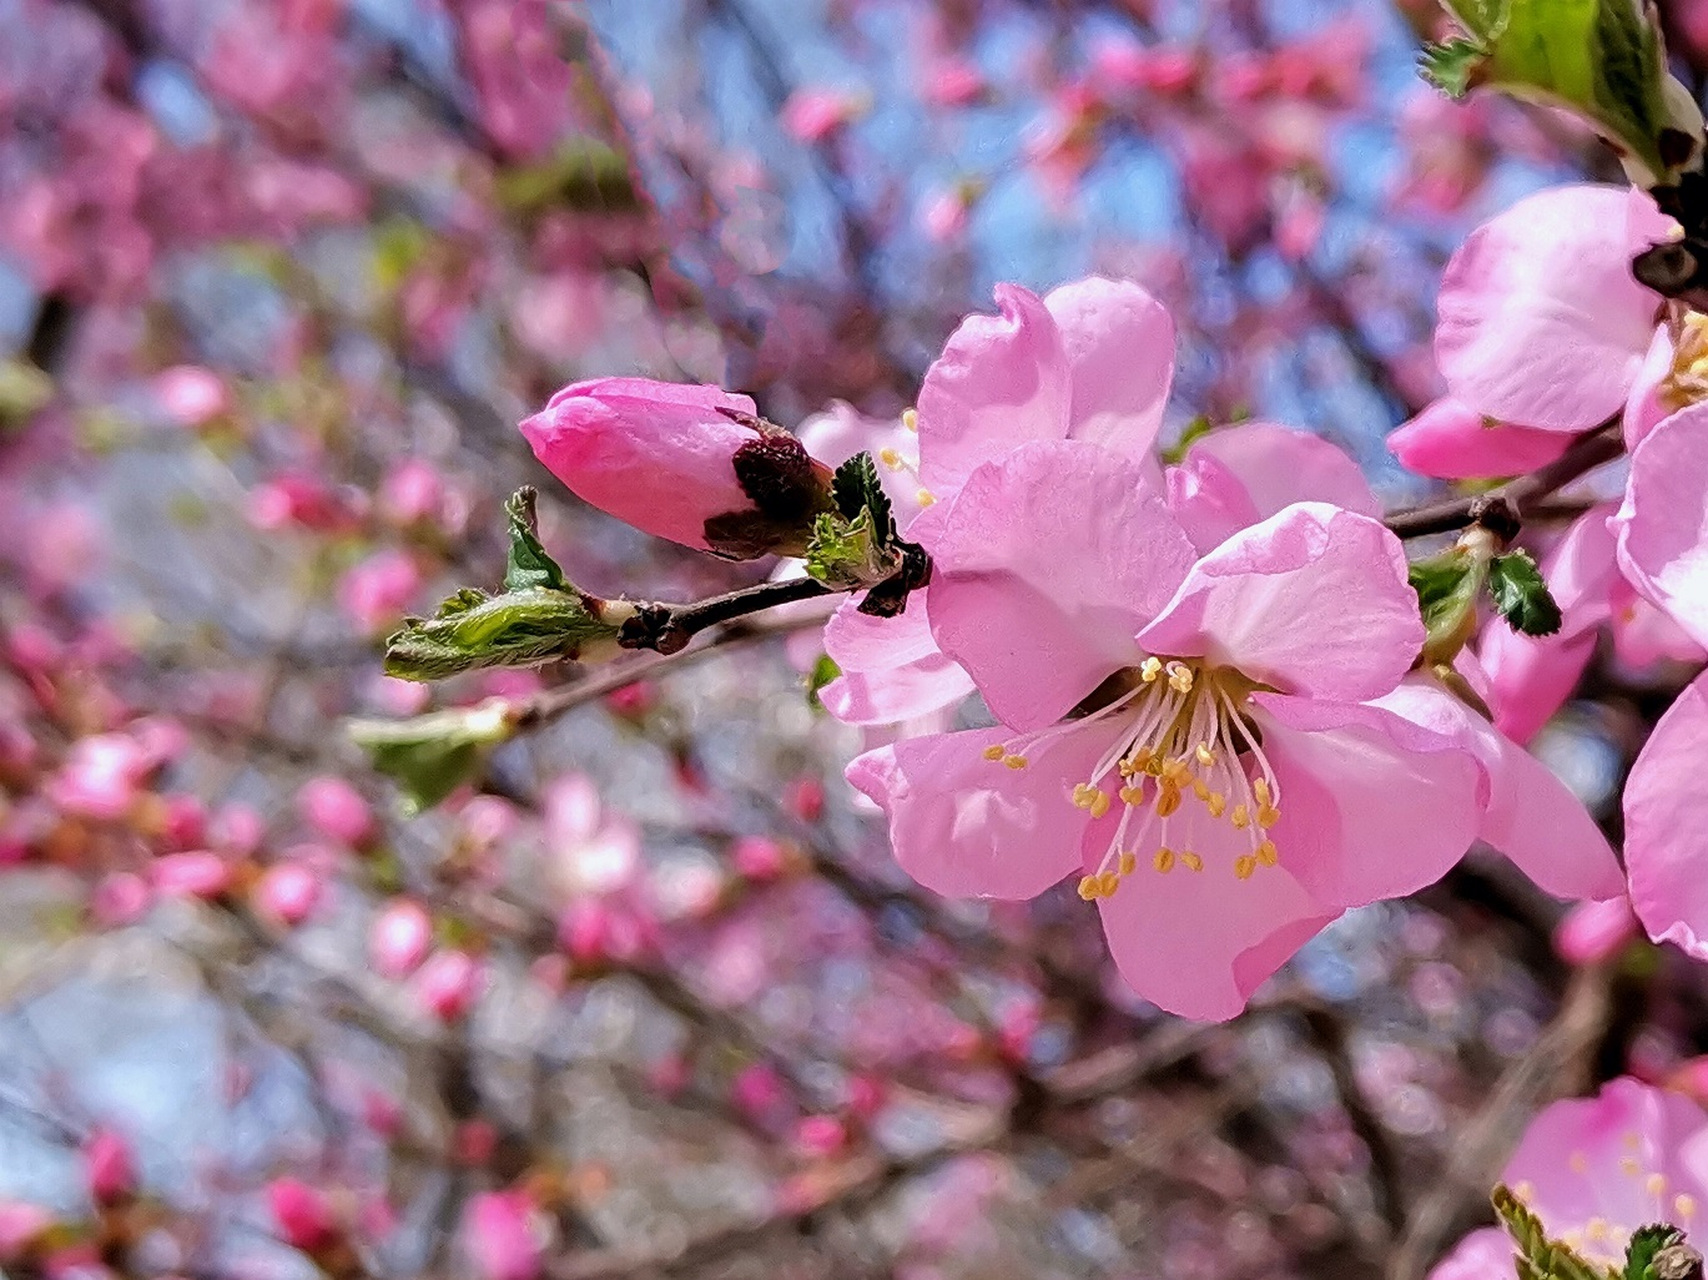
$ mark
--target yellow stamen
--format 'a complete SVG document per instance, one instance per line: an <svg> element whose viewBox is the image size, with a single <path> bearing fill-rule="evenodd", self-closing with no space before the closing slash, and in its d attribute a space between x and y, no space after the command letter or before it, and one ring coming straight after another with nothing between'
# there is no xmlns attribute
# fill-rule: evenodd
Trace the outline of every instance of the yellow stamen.
<svg viewBox="0 0 1708 1280"><path fill-rule="evenodd" d="M910 408L903 411L901 415L901 421L904 428L910 432L918 433L918 415L916 409Z"/></svg>
<svg viewBox="0 0 1708 1280"><path fill-rule="evenodd" d="M922 507L928 507L934 505L938 499L928 488L920 487L915 494L915 501Z"/></svg>
<svg viewBox="0 0 1708 1280"><path fill-rule="evenodd" d="M1206 743L1200 742L1195 749L1195 754L1200 764L1207 768L1212 766L1215 762L1215 754Z"/></svg>
<svg viewBox="0 0 1708 1280"><path fill-rule="evenodd" d="M1111 799L1108 793L1098 789L1092 799L1088 809L1093 820L1100 819L1106 815L1111 805Z"/></svg>
<svg viewBox="0 0 1708 1280"><path fill-rule="evenodd" d="M1182 863L1190 870L1194 872L1201 872L1203 868L1203 860L1198 853L1191 851L1182 851L1179 856Z"/></svg>
<svg viewBox="0 0 1708 1280"><path fill-rule="evenodd" d="M1251 855L1242 855L1235 860L1234 869L1237 878L1241 880L1249 879L1254 873L1257 865L1257 859Z"/></svg>
<svg viewBox="0 0 1708 1280"><path fill-rule="evenodd" d="M1244 829L1249 826L1250 818L1248 806L1243 802L1235 806L1230 816L1231 823L1237 829Z"/></svg>
<svg viewBox="0 0 1708 1280"><path fill-rule="evenodd" d="M1139 669L1142 680L1146 683L1154 683L1159 677L1163 670L1163 664L1160 659L1152 656L1146 658Z"/></svg>
<svg viewBox="0 0 1708 1280"><path fill-rule="evenodd" d="M1253 781L1252 786L1253 793L1260 806L1266 806L1272 803L1272 794L1266 778L1258 777Z"/></svg>
<svg viewBox="0 0 1708 1280"><path fill-rule="evenodd" d="M1278 809L1271 805L1262 805L1255 816L1258 825L1266 829L1274 826L1279 820L1281 815Z"/></svg>
<svg viewBox="0 0 1708 1280"><path fill-rule="evenodd" d="M1131 851L1124 851L1119 855L1118 866L1118 873L1122 876L1130 875L1136 870L1137 860L1137 854Z"/></svg>
<svg viewBox="0 0 1708 1280"><path fill-rule="evenodd" d="M1164 780L1159 786L1156 800L1155 811L1158 816L1165 818L1170 816L1180 808L1184 798L1179 788Z"/></svg>
<svg viewBox="0 0 1708 1280"><path fill-rule="evenodd" d="M1225 810L1226 804L1226 796L1218 792L1211 792L1205 802L1212 817L1220 818Z"/></svg>
<svg viewBox="0 0 1708 1280"><path fill-rule="evenodd" d="M1696 1211L1696 1201L1694 1197L1686 1193L1681 1193L1674 1198L1674 1207L1676 1215L1680 1218L1687 1219L1693 1217Z"/></svg>
<svg viewBox="0 0 1708 1280"><path fill-rule="evenodd" d="M1113 896L1119 887L1120 881L1117 873L1113 870L1103 872L1099 878L1100 896L1105 898Z"/></svg>
<svg viewBox="0 0 1708 1280"><path fill-rule="evenodd" d="M1017 754L1012 754L1007 756L1004 760L1005 765L1010 769L1017 770L1025 768L1029 762L1027 757Z"/></svg>
<svg viewBox="0 0 1708 1280"><path fill-rule="evenodd" d="M1645 1184L1648 1194L1658 1197L1664 1194L1666 1187L1666 1179L1663 1174L1656 1172L1648 1175Z"/></svg>
<svg viewBox="0 0 1708 1280"><path fill-rule="evenodd" d="M1207 784L1201 779L1194 778L1191 784L1191 788L1196 798L1203 802L1208 803L1212 794Z"/></svg>
<svg viewBox="0 0 1708 1280"><path fill-rule="evenodd" d="M886 466L892 469L900 469L903 465L903 460L899 452L892 447L886 447L879 450L879 460Z"/></svg>
<svg viewBox="0 0 1708 1280"><path fill-rule="evenodd" d="M1139 786L1127 786L1121 788L1118 794L1121 801L1126 805L1137 806L1143 804L1143 788Z"/></svg>
<svg viewBox="0 0 1708 1280"><path fill-rule="evenodd" d="M1166 873L1171 870L1175 862L1175 852L1165 847L1158 849L1153 859L1153 866L1157 872Z"/></svg>
<svg viewBox="0 0 1708 1280"><path fill-rule="evenodd" d="M1006 750L1001 744L991 744L985 748L982 754L986 760L995 761L999 761L1003 759L1006 754Z"/></svg>
<svg viewBox="0 0 1708 1280"><path fill-rule="evenodd" d="M1087 875L1080 879L1077 890L1079 896L1082 900L1090 901L1097 897L1100 885L1100 880L1098 876Z"/></svg>
<svg viewBox="0 0 1708 1280"><path fill-rule="evenodd" d="M1097 790L1096 786L1086 783L1076 783L1073 789L1072 800L1076 807L1089 809L1092 799Z"/></svg>
<svg viewBox="0 0 1708 1280"><path fill-rule="evenodd" d="M1254 855L1260 864L1272 867L1278 864L1278 849L1274 841L1266 839L1254 850Z"/></svg>

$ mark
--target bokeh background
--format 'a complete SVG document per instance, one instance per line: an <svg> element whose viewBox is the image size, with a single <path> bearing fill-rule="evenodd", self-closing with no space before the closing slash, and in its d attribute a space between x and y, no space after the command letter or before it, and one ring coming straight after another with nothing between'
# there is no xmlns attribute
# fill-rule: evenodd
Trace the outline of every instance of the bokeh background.
<svg viewBox="0 0 1708 1280"><path fill-rule="evenodd" d="M908 883L840 776L862 737L818 711L809 692L817 617L803 612L612 681L494 755L477 785L414 817L345 737L341 722L567 686L575 670L471 677L430 689L384 678L378 642L402 614L503 575L503 499L537 483L545 541L575 581L602 593L686 600L763 577L653 541L583 506L536 467L514 424L569 380L616 372L725 383L791 426L838 399L880 418L900 413L947 333L1002 280L1042 289L1093 271L1139 279L1174 310L1182 346L1169 431L1254 416L1312 428L1352 452L1395 506L1427 495L1388 458L1382 438L1437 391L1428 344L1439 268L1470 226L1540 185L1618 170L1572 123L1495 100L1448 104L1416 79L1416 49L1440 18L1417 0L0 0L0 1267L13 1276L648 1278L1419 1278L1464 1226L1485 1218L1488 1181L1537 1105L1631 1066L1657 1076L1708 1045L1701 982L1676 954L1639 950L1621 968L1573 971L1548 944L1558 907L1477 856L1420 899L1355 911L1310 945L1235 1024L1202 1028L1158 1014L1114 978L1094 916L1066 889L1025 905L944 902ZM1537 748L1602 812L1666 694L1601 665ZM1664 14L1680 70L1701 93L1708 3L1674 0Z"/></svg>

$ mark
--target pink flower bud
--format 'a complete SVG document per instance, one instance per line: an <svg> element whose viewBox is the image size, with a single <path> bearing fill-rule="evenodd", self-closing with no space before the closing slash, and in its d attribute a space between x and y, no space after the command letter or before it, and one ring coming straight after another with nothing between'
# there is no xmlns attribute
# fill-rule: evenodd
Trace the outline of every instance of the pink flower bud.
<svg viewBox="0 0 1708 1280"><path fill-rule="evenodd" d="M300 925L313 911L321 897L321 879L312 869L296 861L269 866L256 883L254 893L256 905L263 912L288 927Z"/></svg>
<svg viewBox="0 0 1708 1280"><path fill-rule="evenodd" d="M347 616L365 633L376 634L394 626L421 588L424 577L414 558L402 550L387 548L374 553L348 570L339 581L336 592L339 604Z"/></svg>
<svg viewBox="0 0 1708 1280"><path fill-rule="evenodd" d="M398 465L385 476L380 491L380 506L389 518L401 524L411 524L430 520L437 516L445 496L444 481L432 464L409 458Z"/></svg>
<svg viewBox="0 0 1708 1280"><path fill-rule="evenodd" d="M82 738L75 743L59 772L49 779L45 789L49 799L69 814L106 821L122 819L129 811L155 762L143 745L127 734L113 733Z"/></svg>
<svg viewBox="0 0 1708 1280"><path fill-rule="evenodd" d="M319 832L352 847L363 847L376 832L375 818L369 804L354 787L340 778L326 776L309 780L297 794L297 807L304 820Z"/></svg>
<svg viewBox="0 0 1708 1280"><path fill-rule="evenodd" d="M815 1158L826 1158L845 1146L848 1134L843 1123L833 1116L815 1115L803 1118L797 1125L793 1136L796 1147L805 1155Z"/></svg>
<svg viewBox="0 0 1708 1280"><path fill-rule="evenodd" d="M457 1022L467 1015L484 986L484 975L480 963L466 952L455 950L442 950L429 957L414 977L414 994L421 1008L443 1023Z"/></svg>
<svg viewBox="0 0 1708 1280"><path fill-rule="evenodd" d="M480 1119L464 1120L458 1124L452 1134L451 1149L457 1162L469 1166L483 1166L492 1158L497 1148L499 1133L491 1121Z"/></svg>
<svg viewBox="0 0 1708 1280"><path fill-rule="evenodd" d="M927 68L922 89L927 101L939 106L965 106L977 101L984 91L984 80L976 65L966 59L945 56L936 60Z"/></svg>
<svg viewBox="0 0 1708 1280"><path fill-rule="evenodd" d="M761 1119L774 1112L787 1101L787 1092L785 1083L775 1069L763 1063L753 1063L741 1069L730 1083L731 1099L735 1106L751 1118Z"/></svg>
<svg viewBox="0 0 1708 1280"><path fill-rule="evenodd" d="M399 980L413 972L424 960L431 943L432 927L430 916L420 904L412 900L401 898L394 900L381 910L372 923L369 938L369 954L375 971L390 979Z"/></svg>
<svg viewBox="0 0 1708 1280"><path fill-rule="evenodd" d="M795 91L783 105L780 120L785 130L801 142L819 143L861 115L865 107L865 97L845 90L807 87Z"/></svg>
<svg viewBox="0 0 1708 1280"><path fill-rule="evenodd" d="M960 240L967 230L969 218L969 207L965 191L959 187L935 191L929 195L920 212L920 224L923 231L934 243L949 244Z"/></svg>
<svg viewBox="0 0 1708 1280"><path fill-rule="evenodd" d="M92 1134L83 1151L85 1180L92 1199L100 1206L110 1206L132 1197L136 1188L136 1177L129 1145L119 1134L103 1127Z"/></svg>
<svg viewBox="0 0 1708 1280"><path fill-rule="evenodd" d="M282 1238L293 1247L311 1255L325 1251L338 1240L341 1230L328 1197L317 1188L295 1178L280 1178L271 1183L267 1190L269 1204L273 1218Z"/></svg>
<svg viewBox="0 0 1708 1280"><path fill-rule="evenodd" d="M152 379L152 389L161 406L174 422L186 428L200 428L230 409L230 395L223 381L212 371L201 366L181 365L163 370Z"/></svg>
<svg viewBox="0 0 1708 1280"><path fill-rule="evenodd" d="M1594 964L1616 956L1639 935L1639 927L1628 900L1622 897L1603 901L1580 902L1569 910L1556 928L1553 938L1554 949L1561 958L1575 965Z"/></svg>
<svg viewBox="0 0 1708 1280"><path fill-rule="evenodd" d="M230 888L234 879L234 868L219 854L207 851L195 851L163 855L155 860L151 869L155 889L161 896L193 898L208 900L218 897Z"/></svg>
<svg viewBox="0 0 1708 1280"><path fill-rule="evenodd" d="M210 841L219 848L241 856L252 854L259 848L265 833L265 823L259 812L249 805L234 802L222 806L215 814L209 829Z"/></svg>
<svg viewBox="0 0 1708 1280"><path fill-rule="evenodd" d="M741 875L754 880L769 880L781 875L788 865L788 851L779 841L767 836L746 836L737 840L732 850L732 860L736 869Z"/></svg>
<svg viewBox="0 0 1708 1280"><path fill-rule="evenodd" d="M117 928L133 923L146 911L152 897L150 886L142 877L130 872L116 872L102 878L96 885L91 895L90 910L96 924L104 928Z"/></svg>
<svg viewBox="0 0 1708 1280"><path fill-rule="evenodd" d="M533 1202L523 1191L477 1193L468 1203L463 1222L463 1242L475 1272L485 1280L537 1280L542 1271L543 1259L541 1218Z"/></svg>
<svg viewBox="0 0 1708 1280"><path fill-rule="evenodd" d="M55 1219L47 1210L39 1206L20 1201L0 1200L0 1264L14 1264L54 1223Z"/></svg>
<svg viewBox="0 0 1708 1280"><path fill-rule="evenodd" d="M635 378L606 378L571 385L558 392L543 411L524 421L520 429L543 465L583 500L650 534L737 560L803 549L812 514L825 506L829 472L811 460L793 435L757 426L752 400L714 386L673 384Z"/></svg>
<svg viewBox="0 0 1708 1280"><path fill-rule="evenodd" d="M208 843L208 827L206 810L199 798L187 793L176 793L162 797L164 805L161 822L161 836L172 848L180 850L198 847Z"/></svg>

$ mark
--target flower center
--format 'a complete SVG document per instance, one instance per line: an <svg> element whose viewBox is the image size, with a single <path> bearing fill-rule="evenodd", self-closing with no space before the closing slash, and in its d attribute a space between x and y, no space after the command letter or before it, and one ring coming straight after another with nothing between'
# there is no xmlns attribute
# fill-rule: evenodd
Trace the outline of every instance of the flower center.
<svg viewBox="0 0 1708 1280"><path fill-rule="evenodd" d="M1708 315L1690 311L1685 315L1676 335L1674 355L1671 368L1660 384L1657 397L1665 409L1675 412L1708 399Z"/></svg>
<svg viewBox="0 0 1708 1280"><path fill-rule="evenodd" d="M1241 709L1253 684L1234 670L1152 656L1124 675L1129 687L1104 706L1083 717L986 749L986 758L1014 769L1027 767L1027 750L1098 720L1117 718L1125 722L1113 745L1072 793L1072 802L1099 820L1120 804L1120 818L1099 868L1081 879L1078 893L1086 900L1108 897L1144 862L1163 875L1180 865L1195 873L1204 869L1203 854L1170 839L1170 823L1188 802L1202 806L1209 816L1244 834L1247 850L1234 858L1232 869L1238 880L1249 879L1259 866L1275 866L1280 856L1269 831L1280 819L1280 789L1273 771Z"/></svg>
<svg viewBox="0 0 1708 1280"><path fill-rule="evenodd" d="M1642 1140L1640 1133L1631 1130L1620 1136L1626 1153L1618 1159L1618 1177L1636 1183L1642 1190L1635 1203L1648 1199L1652 1206L1642 1209L1639 1222L1666 1222L1690 1231L1698 1208L1695 1197L1687 1192L1674 1193L1664 1173L1647 1167L1640 1159ZM1580 1225L1561 1231L1560 1240L1592 1262L1603 1262L1617 1266L1623 1264L1627 1245L1637 1226L1595 1215ZM1566 1162L1569 1172L1589 1184L1588 1202L1633 1204L1631 1196L1606 1186L1613 1175L1601 1164L1592 1170L1587 1153L1573 1150ZM1511 1188L1519 1200L1528 1204L1535 1196L1534 1185L1521 1181Z"/></svg>

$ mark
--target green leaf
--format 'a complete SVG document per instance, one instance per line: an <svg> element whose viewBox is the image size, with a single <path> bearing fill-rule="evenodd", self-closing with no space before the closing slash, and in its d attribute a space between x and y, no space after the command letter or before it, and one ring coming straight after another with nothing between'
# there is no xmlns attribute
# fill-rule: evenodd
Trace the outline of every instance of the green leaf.
<svg viewBox="0 0 1708 1280"><path fill-rule="evenodd" d="M1552 597L1535 561L1527 551L1519 550L1494 557L1490 563L1488 585L1496 610L1515 630L1531 636L1546 636L1557 633L1562 623L1561 611Z"/></svg>
<svg viewBox="0 0 1708 1280"><path fill-rule="evenodd" d="M534 588L566 589L566 581L560 567L544 548L537 535L537 520L535 512L536 492L531 486L516 491L506 503L510 541L504 585L507 591L516 591Z"/></svg>
<svg viewBox="0 0 1708 1280"><path fill-rule="evenodd" d="M1487 573L1487 562L1460 546L1435 556L1414 562L1409 567L1409 581L1419 597L1421 615L1427 632L1423 655L1427 662L1450 665L1475 629L1477 600Z"/></svg>
<svg viewBox="0 0 1708 1280"><path fill-rule="evenodd" d="M853 590L874 585L891 576L899 566L899 556L881 542L874 530L871 510L867 508L851 521L827 512L816 517L812 536L806 549L805 564L808 575L834 589Z"/></svg>
<svg viewBox="0 0 1708 1280"><path fill-rule="evenodd" d="M832 481L832 499L844 519L850 522L857 522L862 512L869 512L874 537L879 547L887 547L896 539L896 529L891 502L882 487L876 466L869 452L862 451L848 459L837 468Z"/></svg>
<svg viewBox="0 0 1708 1280"><path fill-rule="evenodd" d="M432 619L409 618L386 642L385 671L394 677L419 681L439 680L466 671L495 667L530 667L564 659L594 661L613 656L618 651L617 634L622 621L634 613L634 606L546 588L529 588L492 597L466 587L444 601Z"/></svg>
<svg viewBox="0 0 1708 1280"><path fill-rule="evenodd" d="M1665 1248L1684 1241L1684 1233L1670 1224L1651 1224L1640 1228L1633 1233L1628 1244L1623 1280L1655 1280L1653 1264L1657 1255Z"/></svg>
<svg viewBox="0 0 1708 1280"><path fill-rule="evenodd" d="M807 690L809 705L819 708L818 695L822 689L841 675L841 667L826 653L819 654L807 676Z"/></svg>
<svg viewBox="0 0 1708 1280"><path fill-rule="evenodd" d="M1621 1280L1613 1269L1592 1264L1562 1242L1549 1239L1540 1220L1505 1184L1496 1186L1491 1196L1491 1203L1517 1248L1516 1271L1519 1280Z"/></svg>
<svg viewBox="0 0 1708 1280"><path fill-rule="evenodd" d="M345 723L349 736L368 753L374 768L398 782L407 815L412 817L446 798L455 788L479 774L493 746L509 739L515 724L511 707L500 701L491 701L472 708L448 710L400 721L353 719Z"/></svg>
<svg viewBox="0 0 1708 1280"><path fill-rule="evenodd" d="M1468 39L1452 38L1442 42L1426 44L1419 59L1420 72L1428 83L1455 99L1465 97L1487 57L1487 50L1481 45Z"/></svg>
<svg viewBox="0 0 1708 1280"><path fill-rule="evenodd" d="M1184 460L1192 445L1199 439L1209 434L1217 428L1208 416L1200 414L1191 419L1184 428L1174 444L1162 451L1163 462L1172 465L1178 465Z"/></svg>

